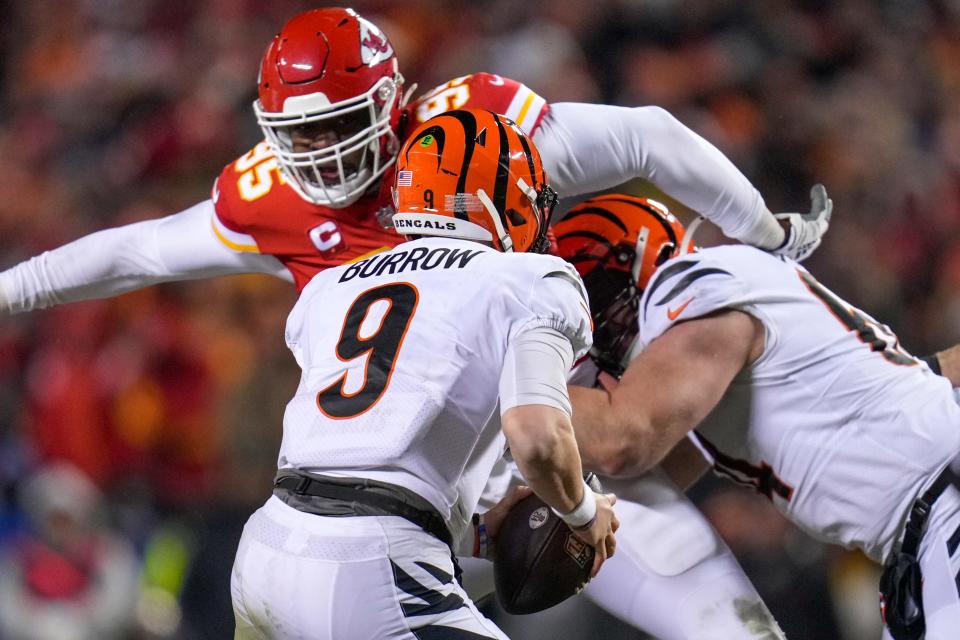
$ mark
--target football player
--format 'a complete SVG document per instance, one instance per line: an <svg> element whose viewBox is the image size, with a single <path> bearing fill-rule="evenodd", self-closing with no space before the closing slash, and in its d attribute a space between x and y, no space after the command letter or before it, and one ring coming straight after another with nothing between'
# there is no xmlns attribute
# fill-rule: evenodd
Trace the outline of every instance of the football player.
<svg viewBox="0 0 960 640"><path fill-rule="evenodd" d="M457 581L452 548L467 528L491 469L508 446L528 485L596 551L595 573L614 549L614 496L594 493L583 479L564 377L575 359L587 352L592 335L583 284L571 265L548 254L547 226L556 195L548 184L535 146L515 123L486 110L456 110L432 119L417 129L399 152L394 226L410 239L391 250L317 274L305 288L287 320L286 340L303 372L297 392L286 408L275 495L247 521L231 578L238 638L503 638L507 637L477 610Z"/></svg>
<svg viewBox="0 0 960 640"><path fill-rule="evenodd" d="M608 563L600 576L588 583L584 593L594 603L629 624L663 640L725 640L747 638L774 640L785 636L727 546L683 491L691 483L688 459L702 457L692 445L678 447L662 465L636 479L602 477L603 485L618 495L616 510L623 527L618 534L618 555ZM593 315L595 342L589 357L579 361L568 379L571 384L592 387L612 386L623 372L621 360L616 354L628 347L636 336L635 297L630 295L629 282L646 281L660 263L694 248L681 222L656 201L622 194L609 194L589 199L573 207L554 228L559 253L584 273ZM576 435L592 448L590 429Z"/></svg>
<svg viewBox="0 0 960 640"><path fill-rule="evenodd" d="M272 274L303 288L318 272L396 245L401 237L377 224L377 213L390 201L381 186L394 161L406 126L453 108L482 107L507 114L532 136L557 189L567 196L607 188L639 176L652 179L661 189L707 216L731 237L801 260L815 249L827 227L827 199L818 192L809 215L785 214L774 217L745 177L711 145L657 107L632 108L570 103L548 104L527 87L496 75L476 74L451 81L408 105L392 46L379 28L350 10L326 8L301 13L283 26L262 59L255 110L266 140L225 168L216 181L211 198L172 216L99 232L27 261L0 274L0 311L21 312L71 301L115 295L158 282L253 272ZM662 575L680 571L703 557L719 557L711 591L717 598L742 595L746 581L725 549L697 533L710 528L690 521L693 553L681 556L666 548L663 554L678 560L658 569ZM672 627L673 616L665 609L654 629ZM444 205L433 192L424 204L433 207ZM645 579L635 572L633 585ZM731 575L729 590L721 585Z"/></svg>
<svg viewBox="0 0 960 640"><path fill-rule="evenodd" d="M571 386L576 428L584 463L618 476L647 472L694 429L698 445L717 472L762 493L794 523L824 541L862 550L869 558L888 564L881 586L887 632L897 639L952 639L960 625L960 492L954 487L951 466L960 468L960 413L950 382L900 346L895 335L885 326L832 293L795 261L744 246L725 246L663 256L654 270L643 262L644 229L660 229L667 214L635 207L621 210L614 220L587 211L558 227L561 253L576 264L588 287L595 324L594 360L609 368L627 365L618 385L608 390Z"/></svg>
<svg viewBox="0 0 960 640"><path fill-rule="evenodd" d="M209 198L175 215L97 232L0 272L0 312L15 313L73 301L112 296L160 282L250 272L272 274L302 288L317 272L395 245L400 236L378 224L377 213L390 202L381 183L393 164L406 126L450 109L478 107L507 115L531 135L543 154L545 166L563 197L609 188L637 177L650 178L664 191L717 223L729 237L801 260L815 249L827 227L823 200L814 201L811 215L771 214L754 187L720 152L661 109L566 103L549 104L527 87L503 77L481 73L455 79L409 104L393 47L379 28L350 9L326 8L304 12L286 23L267 49L260 66L255 113L266 139L222 170Z"/></svg>

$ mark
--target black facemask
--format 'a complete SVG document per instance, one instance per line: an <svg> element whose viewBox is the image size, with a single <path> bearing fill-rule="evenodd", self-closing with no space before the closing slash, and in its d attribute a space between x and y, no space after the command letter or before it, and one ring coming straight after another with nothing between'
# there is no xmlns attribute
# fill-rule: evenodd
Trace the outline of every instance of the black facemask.
<svg viewBox="0 0 960 640"><path fill-rule="evenodd" d="M541 212L541 219L543 223L537 237L532 244L528 251L533 253L544 254L549 253L550 249L550 241L546 234L553 211L558 201L558 194L548 185L544 184L538 193L535 203L537 210Z"/></svg>
<svg viewBox="0 0 960 640"><path fill-rule="evenodd" d="M624 370L627 357L638 332L637 314L639 305L640 293L633 283L631 274L623 270L598 267L589 272L583 279L589 295L594 325L593 346L590 353L598 368L617 378L621 376Z"/></svg>

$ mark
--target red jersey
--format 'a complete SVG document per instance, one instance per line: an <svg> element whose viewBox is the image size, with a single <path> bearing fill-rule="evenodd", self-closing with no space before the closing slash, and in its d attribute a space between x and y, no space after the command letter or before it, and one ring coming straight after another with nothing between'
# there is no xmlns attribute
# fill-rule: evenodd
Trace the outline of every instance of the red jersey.
<svg viewBox="0 0 960 640"><path fill-rule="evenodd" d="M335 209L307 202L286 182L267 143L263 141L223 170L215 183L212 197L216 213L213 225L217 238L235 251L250 251L274 256L291 272L298 290L302 289L317 272L393 247L404 239L398 234L381 226L377 219L378 210L387 203L375 191L348 207ZM520 83L491 74L479 73L458 78L432 90L406 107L408 117L417 124L448 110L462 108L483 108L508 116L530 134L536 130L549 108L544 99Z"/></svg>

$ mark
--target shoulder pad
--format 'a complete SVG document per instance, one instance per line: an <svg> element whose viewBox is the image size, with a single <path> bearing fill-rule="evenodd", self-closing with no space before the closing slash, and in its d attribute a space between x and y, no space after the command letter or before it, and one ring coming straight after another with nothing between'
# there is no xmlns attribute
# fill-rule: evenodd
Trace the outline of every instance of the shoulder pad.
<svg viewBox="0 0 960 640"><path fill-rule="evenodd" d="M733 266L714 260L700 252L672 259L662 265L654 274L641 300L639 309L640 337L641 343L645 346L676 323L695 318L726 308L737 308L747 304L746 296L747 286L737 274Z"/></svg>
<svg viewBox="0 0 960 640"><path fill-rule="evenodd" d="M561 259L551 256L536 256L543 264L540 277L534 284L525 305L533 312L535 323L553 328L566 336L571 342L576 360L586 353L592 344L592 323L583 282L573 266Z"/></svg>
<svg viewBox="0 0 960 640"><path fill-rule="evenodd" d="M452 80L429 91L413 102L408 108L415 123L419 124L446 111L464 108L486 109L506 116L513 120L530 136L534 133L549 109L546 100L521 83L498 75L487 73L475 73Z"/></svg>
<svg viewBox="0 0 960 640"><path fill-rule="evenodd" d="M218 214L228 225L231 218L243 217L242 211L254 203L260 204L265 201L279 197L288 197L295 194L279 169L278 163L267 142L261 142L252 149L224 168L217 180L214 191L214 203ZM240 220L235 220L237 226L241 226Z"/></svg>

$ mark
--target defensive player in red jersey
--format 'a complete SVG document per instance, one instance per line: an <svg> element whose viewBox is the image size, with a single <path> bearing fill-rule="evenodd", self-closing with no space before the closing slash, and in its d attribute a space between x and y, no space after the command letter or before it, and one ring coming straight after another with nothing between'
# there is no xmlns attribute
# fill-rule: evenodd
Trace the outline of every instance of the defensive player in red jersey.
<svg viewBox="0 0 960 640"><path fill-rule="evenodd" d="M522 84L488 73L460 77L409 103L391 43L375 25L348 9L325 8L306 12L287 22L270 45L261 64L255 113L267 139L226 167L215 182L211 198L170 216L98 232L33 258L0 273L0 312L17 313L78 300L108 297L160 282L242 273L267 273L304 287L317 272L395 245L400 237L380 226L377 213L390 201L381 185L395 158L404 130L441 112L464 107L483 108L508 115L533 137L555 189L566 197L610 188L640 176L718 225L729 237L801 260L812 252L827 228L828 199L817 189L810 214L771 214L757 190L719 151L660 108L567 103L550 104ZM635 625L661 610L657 602L639 602L628 616ZM718 575L714 589L720 602L725 596L724 575ZM727 554L730 572L741 575L735 561ZM755 637L746 627L740 637Z"/></svg>
<svg viewBox="0 0 960 640"><path fill-rule="evenodd" d="M456 79L407 104L393 47L377 27L348 8L310 10L291 19L271 43L261 63L256 114L267 139L226 167L215 182L211 198L171 216L98 232L21 263L0 274L0 312L15 313L80 300L112 296L159 282L255 272L271 274L303 286L318 271L397 243L397 236L379 226L375 213L390 200L380 193L382 178L393 162L406 121L421 122L443 111L465 107L484 108L507 115L533 136L559 194L564 197L611 188L637 176L653 180L659 188L720 226L727 236L800 259L814 250L827 226L824 200L817 200L810 215L770 213L756 189L718 150L658 107L632 108L580 103L549 103L521 83L483 72Z"/></svg>

